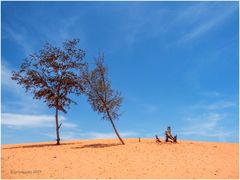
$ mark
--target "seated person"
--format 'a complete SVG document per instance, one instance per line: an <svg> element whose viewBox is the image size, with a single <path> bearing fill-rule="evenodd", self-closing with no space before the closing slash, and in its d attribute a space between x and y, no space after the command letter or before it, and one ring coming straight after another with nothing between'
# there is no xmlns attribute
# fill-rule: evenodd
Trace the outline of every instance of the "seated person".
<svg viewBox="0 0 240 180"><path fill-rule="evenodd" d="M165 142L166 141L167 143L170 139L171 142L176 142L177 140L177 136L174 136L174 138L171 134L171 127L169 126L165 132L166 138Z"/></svg>

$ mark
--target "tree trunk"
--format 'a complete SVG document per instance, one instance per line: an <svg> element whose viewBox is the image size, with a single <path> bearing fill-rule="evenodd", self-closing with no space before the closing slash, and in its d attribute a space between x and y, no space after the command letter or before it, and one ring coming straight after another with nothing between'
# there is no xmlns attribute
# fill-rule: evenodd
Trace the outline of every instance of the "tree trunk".
<svg viewBox="0 0 240 180"><path fill-rule="evenodd" d="M56 138L57 142L57 145L60 145L60 140L59 133L59 129L58 116L58 107L56 107L56 116L55 114L56 122L56 132L57 140Z"/></svg>
<svg viewBox="0 0 240 180"><path fill-rule="evenodd" d="M123 145L125 144L121 138L117 130L111 117L108 111L107 110L107 114L110 121L113 127L116 134Z"/></svg>

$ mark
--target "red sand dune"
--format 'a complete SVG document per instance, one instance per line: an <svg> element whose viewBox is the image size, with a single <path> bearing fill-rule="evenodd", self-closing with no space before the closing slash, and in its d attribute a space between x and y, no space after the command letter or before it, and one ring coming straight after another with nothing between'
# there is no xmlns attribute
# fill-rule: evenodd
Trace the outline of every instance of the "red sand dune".
<svg viewBox="0 0 240 180"><path fill-rule="evenodd" d="M2 145L2 156L1 160L2 164L2 178L93 178L141 178L145 179L156 178L234 178L239 179L239 143L219 143L180 141L177 144L167 143L156 144L154 139L141 139L141 143L136 139L124 139L127 145L119 145L117 139L99 139L97 140L65 141L59 146L54 145L55 142L35 143L28 144Z"/></svg>

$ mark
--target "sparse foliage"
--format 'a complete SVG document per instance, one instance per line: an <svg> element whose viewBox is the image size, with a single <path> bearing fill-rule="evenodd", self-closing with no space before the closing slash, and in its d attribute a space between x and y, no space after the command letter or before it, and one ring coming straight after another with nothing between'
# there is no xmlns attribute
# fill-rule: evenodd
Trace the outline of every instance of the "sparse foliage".
<svg viewBox="0 0 240 180"><path fill-rule="evenodd" d="M12 73L12 79L25 88L27 92L32 92L35 99L42 99L46 103L49 108L55 108L56 112L55 116L56 118L56 126L57 144L60 144L60 140L59 131L61 124L59 126L58 119L58 111L67 112L65 108L69 108L71 104L77 104L69 96L69 94L74 93L80 95L83 90L83 86L82 79L78 70L83 68L85 66L85 62L83 60L85 53L83 50L78 47L79 41L78 39L74 39L63 42L63 48L55 47L48 43L37 53L33 54L26 58L20 67L20 70Z"/></svg>
<svg viewBox="0 0 240 180"><path fill-rule="evenodd" d="M107 77L107 69L104 65L104 57L103 55L99 55L95 62L96 67L91 71L89 69L88 65L84 66L84 67L82 71L82 77L84 81L84 93L87 95L89 103L90 103L94 111L98 111L96 112L103 114L102 118L104 119L108 119L111 123L113 127L115 132L122 144L124 144L124 143L119 134L117 130L113 121L119 117L119 109L121 105L122 101L122 98L119 92L112 89L110 82Z"/></svg>

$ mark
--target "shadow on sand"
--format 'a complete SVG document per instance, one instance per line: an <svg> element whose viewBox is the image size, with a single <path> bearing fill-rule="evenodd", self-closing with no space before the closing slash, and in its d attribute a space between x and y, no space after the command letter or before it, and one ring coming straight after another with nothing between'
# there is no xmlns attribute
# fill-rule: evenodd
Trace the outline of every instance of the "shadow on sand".
<svg viewBox="0 0 240 180"><path fill-rule="evenodd" d="M76 149L89 148L102 148L115 146L122 145L120 144L88 144L90 145L85 145L78 147L72 147L72 149Z"/></svg>
<svg viewBox="0 0 240 180"><path fill-rule="evenodd" d="M20 146L10 147L2 148L2 150L7 149L11 149L24 148L28 148L43 147L49 147L53 146L60 147L64 145L69 145L80 144L80 142L76 143L61 143L60 145L52 144L54 143L50 144L51 143L47 144L38 144L28 145Z"/></svg>

